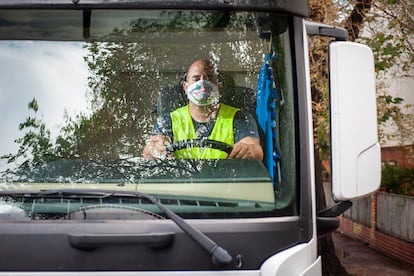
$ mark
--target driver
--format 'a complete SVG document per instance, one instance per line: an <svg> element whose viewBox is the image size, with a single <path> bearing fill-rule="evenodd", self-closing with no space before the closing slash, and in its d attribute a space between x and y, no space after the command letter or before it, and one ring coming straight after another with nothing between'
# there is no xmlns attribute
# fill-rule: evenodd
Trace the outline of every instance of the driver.
<svg viewBox="0 0 414 276"><path fill-rule="evenodd" d="M211 63L206 60L198 59L191 64L187 72L186 80L183 84L183 88L189 100L189 104L172 111L169 115L159 117L156 122L151 136L147 141L143 151L143 156L147 158L163 158L167 157L167 151L166 146L174 142L193 139L207 139L223 142L233 146L233 148L229 154L217 149L211 148L187 148L174 152L174 158L197 159L218 159L229 158L252 159L263 160L263 151L260 145L260 141L256 123L252 115L239 109L219 102L219 92L217 80L217 76Z"/></svg>

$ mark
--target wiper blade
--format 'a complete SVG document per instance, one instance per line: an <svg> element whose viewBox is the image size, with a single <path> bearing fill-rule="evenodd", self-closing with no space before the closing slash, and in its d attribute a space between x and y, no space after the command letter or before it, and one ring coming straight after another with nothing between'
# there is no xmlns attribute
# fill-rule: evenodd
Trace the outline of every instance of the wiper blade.
<svg viewBox="0 0 414 276"><path fill-rule="evenodd" d="M58 196L66 198L66 197L73 198L79 197L98 198L107 198L115 196L116 192L108 191L104 191L82 190L73 190L59 189L57 190L41 190L38 194L34 193L31 195L40 196L52 196L50 197Z"/></svg>
<svg viewBox="0 0 414 276"><path fill-rule="evenodd" d="M240 255L234 258L223 248L200 231L189 224L183 219L168 208L153 196L139 192L117 191L99 191L79 189L57 189L55 190L25 191L0 191L0 196L14 196L34 198L43 197L83 198L85 197L92 198L102 198L119 197L142 198L147 200L157 206L169 218L205 250L209 253L212 258L212 262L217 265L227 265L234 264L236 268L242 268L242 256Z"/></svg>
<svg viewBox="0 0 414 276"><path fill-rule="evenodd" d="M0 196L20 197L29 198L47 198L49 197L54 198L58 197L67 199L80 198L97 198L101 199L119 196L126 197L137 197L132 194L118 194L117 192L109 191L80 190L60 189L54 190L26 190L0 191Z"/></svg>

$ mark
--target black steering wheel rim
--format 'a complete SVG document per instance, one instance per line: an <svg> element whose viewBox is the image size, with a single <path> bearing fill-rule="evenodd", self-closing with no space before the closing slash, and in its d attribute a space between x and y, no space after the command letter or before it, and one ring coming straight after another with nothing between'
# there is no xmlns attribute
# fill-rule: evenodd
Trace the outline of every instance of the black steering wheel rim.
<svg viewBox="0 0 414 276"><path fill-rule="evenodd" d="M220 150L224 152L229 153L232 151L233 147L232 145L219 141L208 139L190 139L188 140L184 140L177 142L171 144L167 146L167 151L171 153L175 153L174 152L182 149L199 147L204 148L211 148Z"/></svg>

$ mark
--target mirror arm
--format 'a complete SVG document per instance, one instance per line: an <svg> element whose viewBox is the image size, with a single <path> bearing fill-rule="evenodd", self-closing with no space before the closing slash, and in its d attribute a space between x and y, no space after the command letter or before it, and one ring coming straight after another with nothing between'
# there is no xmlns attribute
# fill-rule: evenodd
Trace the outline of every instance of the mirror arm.
<svg viewBox="0 0 414 276"><path fill-rule="evenodd" d="M306 31L308 35L315 35L328 37L332 37L336 39L336 41L346 41L348 38L348 33L346 29L315 22L305 21Z"/></svg>
<svg viewBox="0 0 414 276"><path fill-rule="evenodd" d="M318 239L319 239L331 233L337 229L340 226L340 222L338 218L336 217L317 217L316 221L317 229L317 235Z"/></svg>
<svg viewBox="0 0 414 276"><path fill-rule="evenodd" d="M321 238L336 230L340 225L340 220L336 217L342 214L352 206L352 202L348 201L337 202L335 205L319 211L316 219L317 223L317 232L318 238Z"/></svg>
<svg viewBox="0 0 414 276"><path fill-rule="evenodd" d="M330 207L318 211L318 217L336 217L342 214L350 208L351 208L352 204L352 202L350 201L341 201Z"/></svg>

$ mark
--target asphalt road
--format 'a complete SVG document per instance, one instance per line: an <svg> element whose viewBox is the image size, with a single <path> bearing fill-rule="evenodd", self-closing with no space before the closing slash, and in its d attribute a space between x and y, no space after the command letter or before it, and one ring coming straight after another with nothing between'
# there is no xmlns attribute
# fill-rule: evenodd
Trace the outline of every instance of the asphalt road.
<svg viewBox="0 0 414 276"><path fill-rule="evenodd" d="M400 262L376 251L363 242L349 237L337 231L331 234L335 245L336 253L342 264L350 275L365 276L392 276L396 275L401 276L414 276L414 266Z"/></svg>

